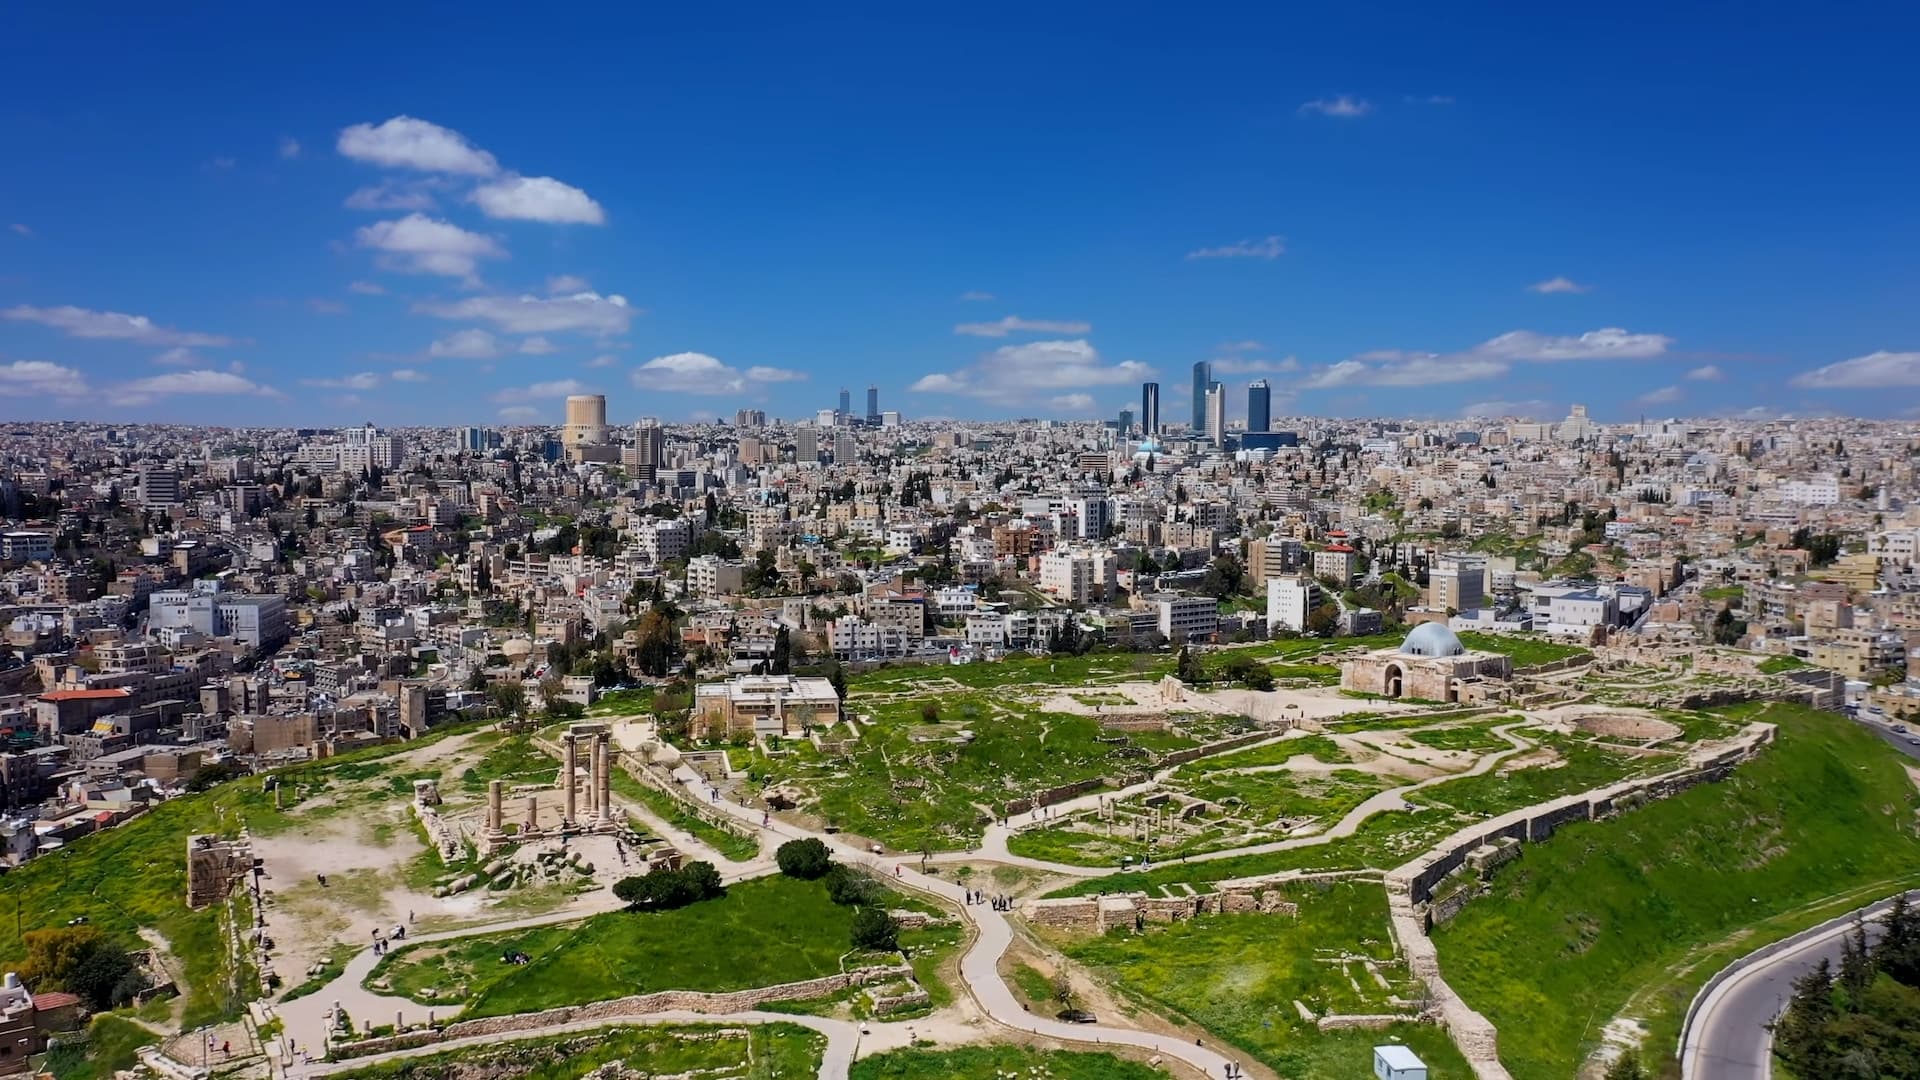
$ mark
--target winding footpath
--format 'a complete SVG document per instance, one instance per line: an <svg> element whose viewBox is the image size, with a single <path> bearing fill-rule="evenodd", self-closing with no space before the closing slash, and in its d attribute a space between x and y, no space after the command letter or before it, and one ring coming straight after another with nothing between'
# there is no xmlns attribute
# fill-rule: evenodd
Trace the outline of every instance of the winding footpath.
<svg viewBox="0 0 1920 1080"><path fill-rule="evenodd" d="M674 1011L622 1019L575 1022L516 1032L511 1036L476 1036L339 1062L314 1061L323 1055L336 1007L360 1024L418 1025L452 1017L459 1007L435 1007L371 990L363 985L380 960L369 947L352 957L340 975L315 993L275 1006L284 1027L276 1052L284 1076L309 1077L361 1068L373 1062L425 1056L468 1046L540 1037L615 1025L792 1023L823 1033L829 1042L818 1074L824 1080L843 1080L859 1052L903 1048L936 1023L931 1020L860 1024L834 1019L772 1012L702 1013ZM762 856L745 864L714 858L727 881L739 881L776 872L767 850L785 840L820 839L842 862L861 865L898 886L941 899L961 911L974 930L974 941L960 961L961 982L984 1014L1003 1028L1072 1044L1131 1047L1187 1064L1207 1077L1224 1077L1240 1061L1202 1043L1142 1030L1068 1023L1030 1013L998 972L998 963L1013 941L1014 929L1008 915L987 904L967 904L963 886L912 868L908 861L881 857L831 836L776 819L764 824L762 812L712 797L704 780L687 768L674 775L689 802L726 814L763 834ZM1371 816L1409 808L1403 796L1426 787L1484 773L1535 745L1511 731L1528 720L1491 729L1511 746L1482 756L1469 768L1383 791L1362 802L1324 833L1190 856L1187 862L1201 862L1315 846L1353 835ZM1013 855L1006 848L1011 834L1052 820L1037 811L1018 826L990 825L979 849L933 856L930 862L989 861L1064 876L1088 878L1112 874L1112 868L1078 866ZM407 938L408 946L578 921L623 906L608 893L589 905L561 912ZM1117 792L1093 794L1053 806L1054 815L1098 807L1100 800L1153 791L1176 770L1164 768L1147 781ZM661 830L699 854L706 846L669 828ZM661 826L656 815L644 813L650 825Z"/></svg>

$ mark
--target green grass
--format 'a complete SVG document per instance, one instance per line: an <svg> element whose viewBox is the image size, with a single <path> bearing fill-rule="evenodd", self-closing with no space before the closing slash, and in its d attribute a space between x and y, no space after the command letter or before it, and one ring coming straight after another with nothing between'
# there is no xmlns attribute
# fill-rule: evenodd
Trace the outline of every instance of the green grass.
<svg viewBox="0 0 1920 1080"><path fill-rule="evenodd" d="M716 992L798 981L838 972L840 956L848 951L853 908L831 903L822 884L775 876L730 885L724 897L665 912L611 912L578 923L467 937L395 951L368 978L388 980L395 992L422 1001L451 1002L452 992L464 987L468 1016L506 1015L668 989ZM525 952L533 961L520 967L500 962L509 949ZM450 993L430 1000L419 993L424 987L446 987Z"/></svg>
<svg viewBox="0 0 1920 1080"><path fill-rule="evenodd" d="M1497 873L1491 895L1476 901L1434 934L1448 982L1499 1027L1502 1058L1517 1076L1570 1076L1596 1043L1600 1028L1642 987L1662 983L1666 998L1648 1008L1671 1010L1712 973L1704 967L1677 981L1666 972L1698 946L1718 944L1767 919L1808 906L1830 895L1912 874L1920 853L1914 817L1920 798L1897 756L1875 737L1838 717L1795 706L1775 705L1762 716L1780 725L1779 743L1722 783L1703 785L1607 822L1569 825Z"/></svg>
<svg viewBox="0 0 1920 1080"><path fill-rule="evenodd" d="M1036 1050L1027 1047L1003 1046L969 1046L943 1050L913 1048L889 1051L853 1063L848 1080L1004 1080L1010 1076L1038 1080L1164 1080L1165 1072L1109 1053Z"/></svg>
<svg viewBox="0 0 1920 1080"><path fill-rule="evenodd" d="M1021 963L1014 966L1009 981L1013 988L1030 1003L1037 1005L1044 1005L1055 1000L1054 981L1030 965Z"/></svg>
<svg viewBox="0 0 1920 1080"><path fill-rule="evenodd" d="M329 945L326 957L322 962L323 970L281 994L279 1000L283 1002L290 1001L318 991L342 974L347 963L360 950L357 946L341 943Z"/></svg>
<svg viewBox="0 0 1920 1080"><path fill-rule="evenodd" d="M610 785L618 795L638 803L668 823L691 835L726 858L737 862L750 860L758 854L760 845L757 837L742 836L709 822L697 814L682 799L636 779L619 767L611 769Z"/></svg>
<svg viewBox="0 0 1920 1080"><path fill-rule="evenodd" d="M1406 1022L1381 1031L1321 1032L1298 1016L1293 1003L1301 1000L1318 1014L1393 1012L1388 995L1412 996L1413 980L1393 953L1384 891L1378 883L1355 882L1288 889L1288 896L1301 904L1298 919L1272 915L1210 915L1138 933L1124 930L1064 944L1065 952L1114 984L1125 995L1211 1031L1292 1080L1345 1080L1370 1073L1372 1046L1395 1038L1408 1044L1428 1063L1434 1080L1463 1080L1471 1074L1442 1029ZM1390 987L1381 988L1361 961L1335 962L1334 957L1371 957Z"/></svg>
<svg viewBox="0 0 1920 1080"><path fill-rule="evenodd" d="M391 1060L336 1074L342 1080L443 1080L480 1074L499 1080L572 1080L614 1062L642 1076L712 1075L793 1078L815 1076L825 1049L825 1036L796 1025L781 1023L741 1027L719 1025L623 1026L539 1039L507 1041L420 1057Z"/></svg>
<svg viewBox="0 0 1920 1080"><path fill-rule="evenodd" d="M87 1028L83 1040L66 1040L47 1054L43 1068L59 1080L109 1080L118 1071L133 1069L137 1062L137 1051L140 1047L156 1043L160 1040L145 1027L121 1016L109 1013L95 1016Z"/></svg>
<svg viewBox="0 0 1920 1080"><path fill-rule="evenodd" d="M471 794L485 793L491 780L502 780L510 787L516 783L554 783L558 775L558 763L554 757L535 745L531 736L515 734L493 744L476 765L464 771L460 779L463 788Z"/></svg>
<svg viewBox="0 0 1920 1080"><path fill-rule="evenodd" d="M1468 631L1458 634L1461 643L1469 649L1506 655L1510 657L1515 668L1525 668L1592 654L1590 649L1539 638L1507 634L1495 634Z"/></svg>
<svg viewBox="0 0 1920 1080"><path fill-rule="evenodd" d="M1739 585L1727 585L1703 589L1700 594L1703 600L1718 604L1731 600L1737 601L1744 598L1744 587Z"/></svg>
<svg viewBox="0 0 1920 1080"><path fill-rule="evenodd" d="M192 912L185 907L185 865L187 837L203 833L236 834L243 822L257 834L274 834L331 816L377 792L383 798L396 771L391 756L473 729L467 725L442 729L412 743L372 748L325 761L276 771L287 787L284 810L277 810L261 776L241 778L208 791L168 801L136 819L76 841L55 855L47 853L0 878L0 892L19 913L17 920L0 918L0 965L14 969L25 959L20 932L60 925L81 915L129 948L140 948L139 928L152 928L164 936L180 966L186 1003L183 1023L189 1027L237 1014L252 989L243 976L236 990L219 929L218 906ZM301 803L328 796L332 803L303 812Z"/></svg>
<svg viewBox="0 0 1920 1080"><path fill-rule="evenodd" d="M1769 675L1780 674L1809 666L1804 660L1788 655L1781 655L1768 658L1757 665L1757 669L1760 673Z"/></svg>
<svg viewBox="0 0 1920 1080"><path fill-rule="evenodd" d="M1418 805L1446 808L1475 817L1491 817L1527 806L1600 787L1631 777L1676 768L1676 760L1663 756L1639 758L1595 747L1582 741L1560 737L1537 737L1541 746L1557 749L1565 763L1551 768L1520 767L1506 773L1499 769L1477 776L1461 778L1407 794L1408 801Z"/></svg>
<svg viewBox="0 0 1920 1080"><path fill-rule="evenodd" d="M1510 748L1511 744L1493 732L1492 728L1507 721L1493 722L1405 733L1404 738L1435 749L1454 751L1491 752Z"/></svg>
<svg viewBox="0 0 1920 1080"><path fill-rule="evenodd" d="M585 711L588 717L601 717L645 714L650 711L655 694L654 687L643 687L634 689L604 692Z"/></svg>
<svg viewBox="0 0 1920 1080"><path fill-rule="evenodd" d="M1179 775L1200 775L1227 770L1284 764L1295 756L1304 755L1324 763L1346 763L1353 759L1331 739L1318 735L1283 740L1276 743L1248 748L1197 760L1181 767Z"/></svg>

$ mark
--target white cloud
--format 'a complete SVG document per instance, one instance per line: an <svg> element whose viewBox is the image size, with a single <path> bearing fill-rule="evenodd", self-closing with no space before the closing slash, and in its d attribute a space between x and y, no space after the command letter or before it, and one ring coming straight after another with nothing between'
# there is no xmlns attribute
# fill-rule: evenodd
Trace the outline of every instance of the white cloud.
<svg viewBox="0 0 1920 1080"><path fill-rule="evenodd" d="M591 368L606 368L615 366L618 362L618 357L612 354L603 354L590 359L584 366Z"/></svg>
<svg viewBox="0 0 1920 1080"><path fill-rule="evenodd" d="M85 309L69 305L49 308L21 305L0 310L0 319L38 323L60 330L75 338L129 341L144 345L198 347L218 347L234 344L234 339L225 336L175 330L159 326L146 317Z"/></svg>
<svg viewBox="0 0 1920 1080"><path fill-rule="evenodd" d="M520 344L517 351L523 355L548 355L558 351L558 347L553 344L545 338L540 336L532 336L523 340Z"/></svg>
<svg viewBox="0 0 1920 1080"><path fill-rule="evenodd" d="M1048 399L1048 404L1053 410L1061 412L1089 412L1096 406L1092 395L1085 393L1073 393L1053 397Z"/></svg>
<svg viewBox="0 0 1920 1080"><path fill-rule="evenodd" d="M1126 361L1111 365L1102 361L1094 347L1082 339L1033 342L1000 347L982 356L977 363L958 371L925 375L909 388L916 392L960 394L1009 406L1029 406L1042 392L1081 391L1089 387L1127 384L1151 377L1155 370L1140 361Z"/></svg>
<svg viewBox="0 0 1920 1080"><path fill-rule="evenodd" d="M984 291L974 290L969 290L960 295L959 300L963 302L983 302L992 301L994 298L993 294Z"/></svg>
<svg viewBox="0 0 1920 1080"><path fill-rule="evenodd" d="M235 373L200 369L149 377L106 387L108 405L129 406L146 404L159 397L178 395L242 395L266 397L284 397L278 390L254 382Z"/></svg>
<svg viewBox="0 0 1920 1080"><path fill-rule="evenodd" d="M1352 386L1413 387L1472 381L1504 374L1508 369L1506 364L1465 354L1450 356L1413 353L1377 352L1342 361L1316 369L1297 384L1303 389L1323 389Z"/></svg>
<svg viewBox="0 0 1920 1080"><path fill-rule="evenodd" d="M1539 398L1515 401L1489 401L1470 404L1462 408L1460 415L1465 419L1514 417L1525 419L1546 416L1556 416L1560 414L1559 406Z"/></svg>
<svg viewBox="0 0 1920 1080"><path fill-rule="evenodd" d="M1725 377L1723 371L1715 365L1706 365L1688 370L1683 377L1690 381L1722 381Z"/></svg>
<svg viewBox="0 0 1920 1080"><path fill-rule="evenodd" d="M1665 335L1632 333L1620 328L1603 328L1573 337L1541 335L1530 331L1513 331L1495 338L1477 347L1475 351L1484 355L1516 360L1553 362L1567 360L1602 359L1645 359L1663 355L1673 339Z"/></svg>
<svg viewBox="0 0 1920 1080"><path fill-rule="evenodd" d="M549 294L570 294L588 291L591 287L586 278L580 276L563 274L549 276L546 283L546 289Z"/></svg>
<svg viewBox="0 0 1920 1080"><path fill-rule="evenodd" d="M498 171L498 164L492 155L474 146L462 134L429 122L401 115L377 125L362 123L345 128L339 135L337 149L343 156L386 167L413 169L419 171L490 177Z"/></svg>
<svg viewBox="0 0 1920 1080"><path fill-rule="evenodd" d="M503 295L474 297L448 304L429 304L418 306L416 310L442 318L491 322L506 333L519 334L581 332L605 336L625 333L638 310L630 306L623 296L584 292L566 296L542 297L527 295L512 297Z"/></svg>
<svg viewBox="0 0 1920 1080"><path fill-rule="evenodd" d="M300 379L301 385L318 388L350 390L375 390L381 382L380 374L373 372L361 372L337 378Z"/></svg>
<svg viewBox="0 0 1920 1080"><path fill-rule="evenodd" d="M1303 114L1310 113L1339 118L1355 118L1367 115L1373 108L1371 103L1364 99L1343 94L1328 98L1315 99L1302 104L1298 110Z"/></svg>
<svg viewBox="0 0 1920 1080"><path fill-rule="evenodd" d="M348 292L364 295L383 295L387 292L384 287L376 283L361 281L353 281L348 286Z"/></svg>
<svg viewBox="0 0 1920 1080"><path fill-rule="evenodd" d="M427 351L427 357L438 359L490 359L501 355L500 343L493 333L480 329L464 329L432 342Z"/></svg>
<svg viewBox="0 0 1920 1080"><path fill-rule="evenodd" d="M630 372L630 382L637 388L662 392L701 394L741 393L751 385L797 381L807 378L802 372L757 365L742 372L709 355L695 352L683 352L650 359Z"/></svg>
<svg viewBox="0 0 1920 1080"><path fill-rule="evenodd" d="M805 372L760 365L755 365L748 368L746 374L750 381L766 383L778 383L804 381L809 377Z"/></svg>
<svg viewBox="0 0 1920 1080"><path fill-rule="evenodd" d="M539 419L542 415L541 410L530 406L521 405L501 408L497 414L501 419L521 421L531 421Z"/></svg>
<svg viewBox="0 0 1920 1080"><path fill-rule="evenodd" d="M191 366L205 362L202 357L187 348L181 347L176 347L162 352L153 358L153 363L165 366Z"/></svg>
<svg viewBox="0 0 1920 1080"><path fill-rule="evenodd" d="M1674 385L1668 385L1646 392L1635 399L1638 404L1645 405L1663 405L1675 403L1685 397L1681 387Z"/></svg>
<svg viewBox="0 0 1920 1080"><path fill-rule="evenodd" d="M1801 373L1790 380L1791 386L1816 389L1852 389L1920 387L1920 352L1892 352L1882 350Z"/></svg>
<svg viewBox="0 0 1920 1080"><path fill-rule="evenodd" d="M502 389L491 396L495 403L522 402L536 400L558 399L581 394L588 394L598 392L592 387L574 378L541 382L524 387L513 387Z"/></svg>
<svg viewBox="0 0 1920 1080"><path fill-rule="evenodd" d="M1589 292L1593 286L1576 282L1564 276L1558 276L1527 285L1527 290L1539 294L1579 294Z"/></svg>
<svg viewBox="0 0 1920 1080"><path fill-rule="evenodd" d="M1514 363L1609 359L1646 359L1662 355L1673 341L1665 335L1632 333L1620 328L1606 328L1572 336L1548 336L1529 331L1512 331L1461 352L1446 354L1380 349L1313 370L1298 386L1307 389L1359 386L1413 387L1471 381L1506 374Z"/></svg>
<svg viewBox="0 0 1920 1080"><path fill-rule="evenodd" d="M528 177L513 175L477 188L470 197L488 217L500 219L525 220L557 224L604 224L606 216L603 208L582 190L550 177Z"/></svg>
<svg viewBox="0 0 1920 1080"><path fill-rule="evenodd" d="M430 381L430 377L424 373L411 368L401 368L393 371L390 376L393 382L408 383L421 383Z"/></svg>
<svg viewBox="0 0 1920 1080"><path fill-rule="evenodd" d="M1244 340L1224 342L1216 347L1217 351L1225 353L1231 353L1261 351L1266 348L1265 344L1257 340L1248 339Z"/></svg>
<svg viewBox="0 0 1920 1080"><path fill-rule="evenodd" d="M343 205L349 209L368 211L421 211L437 207L436 199L424 185L384 181L378 184L360 187L348 196Z"/></svg>
<svg viewBox="0 0 1920 1080"><path fill-rule="evenodd" d="M0 396L44 396L65 399L74 399L89 396L92 392L83 374L76 369L47 361L22 360L0 365Z"/></svg>
<svg viewBox="0 0 1920 1080"><path fill-rule="evenodd" d="M958 324L954 328L954 334L999 338L1016 331L1061 334L1086 334L1091 332L1091 324L1079 321L1030 320L1014 315L1010 315L994 322Z"/></svg>
<svg viewBox="0 0 1920 1080"><path fill-rule="evenodd" d="M24 237L29 237L33 235L33 230L27 225L23 223L13 223L8 226L10 230Z"/></svg>
<svg viewBox="0 0 1920 1080"><path fill-rule="evenodd" d="M284 160L299 158L302 148L298 140L291 137L282 137L278 142L278 156Z"/></svg>
<svg viewBox="0 0 1920 1080"><path fill-rule="evenodd" d="M344 303L326 298L312 298L307 302L309 309L318 314L333 315L344 314L348 312L348 308Z"/></svg>
<svg viewBox="0 0 1920 1080"><path fill-rule="evenodd" d="M1202 248L1189 252L1185 257L1190 260L1220 258L1253 258L1265 260L1276 259L1285 252L1284 238L1278 235L1269 235L1259 240L1244 240L1220 246Z"/></svg>
<svg viewBox="0 0 1920 1080"><path fill-rule="evenodd" d="M505 252L492 238L465 230L450 223L414 213L400 219L378 222L356 230L357 246L379 250L391 268L409 272L426 273L473 279L479 258L505 258Z"/></svg>
<svg viewBox="0 0 1920 1080"><path fill-rule="evenodd" d="M1277 360L1227 357L1211 361L1212 370L1220 375L1272 373L1285 373L1297 371L1302 367L1296 358L1289 356Z"/></svg>

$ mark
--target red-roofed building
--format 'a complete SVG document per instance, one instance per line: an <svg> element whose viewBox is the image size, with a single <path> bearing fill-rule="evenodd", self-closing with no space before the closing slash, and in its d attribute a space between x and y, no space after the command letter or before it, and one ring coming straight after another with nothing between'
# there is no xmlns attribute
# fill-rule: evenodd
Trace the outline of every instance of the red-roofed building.
<svg viewBox="0 0 1920 1080"><path fill-rule="evenodd" d="M85 731L97 717L124 711L133 705L133 693L125 688L79 689L50 691L40 695L35 704L36 724L43 738L49 742L58 742L58 736Z"/></svg>

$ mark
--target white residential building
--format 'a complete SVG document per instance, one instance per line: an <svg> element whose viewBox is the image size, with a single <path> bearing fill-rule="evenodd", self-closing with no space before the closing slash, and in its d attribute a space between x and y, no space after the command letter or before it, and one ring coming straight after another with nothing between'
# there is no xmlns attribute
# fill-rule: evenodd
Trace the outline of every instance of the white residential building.
<svg viewBox="0 0 1920 1080"><path fill-rule="evenodd" d="M1218 601L1211 597L1161 594L1150 598L1158 613L1158 630L1170 643L1211 638L1218 630Z"/></svg>
<svg viewBox="0 0 1920 1080"><path fill-rule="evenodd" d="M1040 560L1039 589L1064 603L1083 605L1090 601L1093 587L1093 559L1086 552L1054 551L1043 555Z"/></svg>
<svg viewBox="0 0 1920 1080"><path fill-rule="evenodd" d="M701 597L721 596L739 592L744 582L744 563L732 560L726 560L714 555L707 555L690 559L687 566L687 589L690 594Z"/></svg>
<svg viewBox="0 0 1920 1080"><path fill-rule="evenodd" d="M1295 574L1269 578L1267 582L1267 601L1266 618L1269 628L1283 628L1296 632L1304 632L1308 615L1320 601L1321 590L1317 581L1307 575Z"/></svg>

